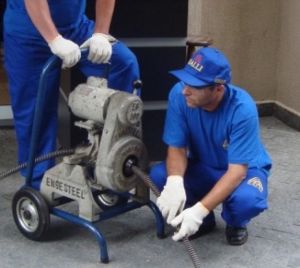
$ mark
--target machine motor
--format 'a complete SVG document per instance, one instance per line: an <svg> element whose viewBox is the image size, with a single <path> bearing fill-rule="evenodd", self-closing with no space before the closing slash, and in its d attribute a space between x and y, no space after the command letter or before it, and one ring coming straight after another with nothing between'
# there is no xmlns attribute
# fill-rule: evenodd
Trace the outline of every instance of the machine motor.
<svg viewBox="0 0 300 268"><path fill-rule="evenodd" d="M142 130L141 119L143 111L143 105L141 100L138 96L108 88L106 79L94 77L88 77L87 83L78 85L70 94L68 100L69 107L74 114L79 117L86 120L75 122L76 126L86 129L88 133L88 144L77 147L74 154L69 156L64 157L63 161L47 171L44 175L41 186L41 192L50 203L55 203L57 197L64 196L79 201L79 213L81 217L90 220L94 220L98 219L99 206L96 205L93 196L93 191L107 189L117 192L128 192L137 186L137 198L148 199L147 190L144 190L135 174L126 170L126 161L133 161L135 165L143 170L147 170L148 162L147 152L142 140Z"/></svg>

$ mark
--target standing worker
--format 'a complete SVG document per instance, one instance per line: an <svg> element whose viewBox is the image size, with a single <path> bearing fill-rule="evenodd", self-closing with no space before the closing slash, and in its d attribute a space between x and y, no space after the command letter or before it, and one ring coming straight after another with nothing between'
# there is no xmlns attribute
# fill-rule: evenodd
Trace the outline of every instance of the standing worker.
<svg viewBox="0 0 300 268"><path fill-rule="evenodd" d="M181 81L172 88L170 93L163 138L168 147L166 163L161 163L153 167L150 175L155 183L162 192L157 200L157 204L163 215L171 225L179 228L172 238L177 241L186 236L193 238L213 230L216 224L213 210L222 203L222 217L226 223L226 237L229 244L234 245L242 245L247 241L248 233L246 227L250 220L267 208L267 179L271 166L271 161L260 140L258 115L255 103L247 92L231 84L231 67L225 56L217 49L210 47L206 47L195 52L184 68L170 72Z"/></svg>
<svg viewBox="0 0 300 268"><path fill-rule="evenodd" d="M78 63L81 56L80 45L89 49L88 59L80 62L79 67L85 76L105 76L105 68L104 63L112 62L108 79L109 87L129 92L133 91L133 81L139 78L139 70L136 58L132 52L122 43L118 41L109 34L109 30L116 0L95 0L95 7L96 21L91 21L85 16L86 0L7 0L7 4L4 19L4 42L5 66L8 76L9 88L17 138L19 162L28 161L30 140L39 79L43 66L53 53L61 59L63 68L71 67ZM43 117L43 123L37 155L42 155L55 150L57 127L57 107L60 70L55 70L50 73L47 82L50 93L47 97L47 103ZM38 188L44 172L54 164L54 160L49 160L35 166L33 174L33 187ZM20 173L26 177L26 168Z"/></svg>

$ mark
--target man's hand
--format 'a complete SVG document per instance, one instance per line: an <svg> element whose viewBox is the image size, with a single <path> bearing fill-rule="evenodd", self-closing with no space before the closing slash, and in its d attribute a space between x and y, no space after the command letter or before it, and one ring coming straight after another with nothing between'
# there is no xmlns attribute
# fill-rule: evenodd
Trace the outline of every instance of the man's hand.
<svg viewBox="0 0 300 268"><path fill-rule="evenodd" d="M174 176L169 176L163 190L157 200L157 205L159 208L164 218L166 217L168 225L174 219L178 212L180 213L183 209L186 201L186 195L184 187L183 179L181 176L173 175Z"/></svg>
<svg viewBox="0 0 300 268"><path fill-rule="evenodd" d="M88 59L89 60L94 63L99 64L104 63L108 63L111 57L112 53L112 46L110 42L112 42L116 41L112 36L100 33L94 33L93 35L80 46L80 48L89 48L89 52Z"/></svg>
<svg viewBox="0 0 300 268"><path fill-rule="evenodd" d="M58 56L63 61L62 68L71 67L77 64L77 63L80 59L81 55L80 49L78 45L70 40L64 38L60 35L58 35L55 39L49 42L48 44L52 53Z"/></svg>
<svg viewBox="0 0 300 268"><path fill-rule="evenodd" d="M209 214L209 212L207 208L203 206L201 202L197 202L194 206L191 207L186 209L179 215L171 221L171 226L176 227L180 225L180 227L179 231L175 233L172 237L174 241L177 241L182 239L186 236L188 237L192 235L197 232L202 223L204 218Z"/></svg>

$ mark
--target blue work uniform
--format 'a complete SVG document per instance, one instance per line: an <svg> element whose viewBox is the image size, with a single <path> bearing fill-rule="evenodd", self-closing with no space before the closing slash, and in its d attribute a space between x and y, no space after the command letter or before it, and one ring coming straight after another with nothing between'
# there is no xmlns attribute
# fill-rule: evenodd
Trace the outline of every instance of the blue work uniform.
<svg viewBox="0 0 300 268"><path fill-rule="evenodd" d="M8 0L4 18L4 37L5 67L8 75L9 89L17 137L19 162L24 162L28 160L32 124L40 74L46 61L53 55L50 50L47 44L35 27L27 13L24 4L24 0ZM59 32L63 37L72 41L80 45L92 35L94 31L94 22L85 17L86 0L48 0L51 16ZM111 59L111 65L108 80L109 87L123 91L132 92L133 88L133 82L139 78L139 69L136 57L122 42L118 41L113 47L113 51ZM47 83L49 88L50 93L47 97L47 103L43 117L42 133L40 136L40 141L37 155L42 155L55 150L57 127L57 111L58 93L60 70L54 70L48 77ZM102 77L106 75L106 69L104 65L94 64L85 59L80 61L79 67L85 76L97 76ZM39 181L44 172L54 164L54 160L49 160L35 166L33 174L33 180ZM26 169L21 171L22 175L26 176Z"/></svg>
<svg viewBox="0 0 300 268"><path fill-rule="evenodd" d="M249 94L243 90L231 84L225 86L224 96L216 110L210 112L199 108L189 108L182 92L185 84L178 82L170 92L163 138L164 142L171 147L188 149L188 165L184 178L184 182L187 195L187 207L191 206L202 199L214 186L227 170L229 164L247 164L248 170L246 177L223 203L222 217L228 225L239 227L245 226L249 220L267 208L267 179L271 165L271 160L260 140L258 115L255 103ZM167 174L165 163L160 163L152 168L150 176L161 191L166 181Z"/></svg>

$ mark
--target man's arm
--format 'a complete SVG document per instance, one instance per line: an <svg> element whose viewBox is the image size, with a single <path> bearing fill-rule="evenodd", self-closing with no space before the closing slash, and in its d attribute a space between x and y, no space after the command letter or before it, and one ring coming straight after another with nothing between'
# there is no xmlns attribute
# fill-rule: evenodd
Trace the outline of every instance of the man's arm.
<svg viewBox="0 0 300 268"><path fill-rule="evenodd" d="M109 31L112 18L115 6L115 0L96 0L95 9L96 16L95 23L95 27L94 32L96 33L100 33L109 34Z"/></svg>
<svg viewBox="0 0 300 268"><path fill-rule="evenodd" d="M104 63L108 63L112 55L112 44L109 42L115 42L116 39L109 35L109 31L113 13L115 5L115 0L96 0L95 11L96 15L95 24L94 34L81 45L81 48L89 48L89 52L88 59L92 62L98 64Z"/></svg>
<svg viewBox="0 0 300 268"><path fill-rule="evenodd" d="M202 200L198 202L193 206L184 210L184 211L170 222L174 227L181 226L178 232L174 234L173 239L176 241L180 240L186 236L190 236L196 232L202 223L204 218L218 205L228 197L241 182L244 178L246 174L247 169L246 165L233 164L229 164L229 167L227 171L220 179L212 189Z"/></svg>
<svg viewBox="0 0 300 268"><path fill-rule="evenodd" d="M25 5L27 12L31 19L34 25L43 37L47 42L48 43L56 38L59 34L55 26L50 14L49 6L47 0L25 0Z"/></svg>
<svg viewBox="0 0 300 268"><path fill-rule="evenodd" d="M187 166L187 152L185 148L181 148L169 147L168 149L166 163L168 176L173 175L178 175L183 177L184 174Z"/></svg>
<svg viewBox="0 0 300 268"><path fill-rule="evenodd" d="M247 166L246 165L236 164L229 164L228 170L227 171L220 179L206 196L200 201L204 207L205 207L210 211L211 211L228 197L241 182L244 179L246 175L247 170Z"/></svg>
<svg viewBox="0 0 300 268"><path fill-rule="evenodd" d="M186 200L186 195L185 191L184 186L183 176L185 172L187 164L186 149L182 148L168 147L168 153L166 162L168 176L163 190L157 200L157 204L162 214L166 219L168 224L173 220L175 216L183 210Z"/></svg>
<svg viewBox="0 0 300 268"><path fill-rule="evenodd" d="M25 0L25 6L28 14L32 21L34 25L48 44L52 53L56 55L63 60L62 68L71 67L75 65L80 59L81 53L78 45L73 42L62 37L59 33L51 17L49 6L47 0Z"/></svg>

